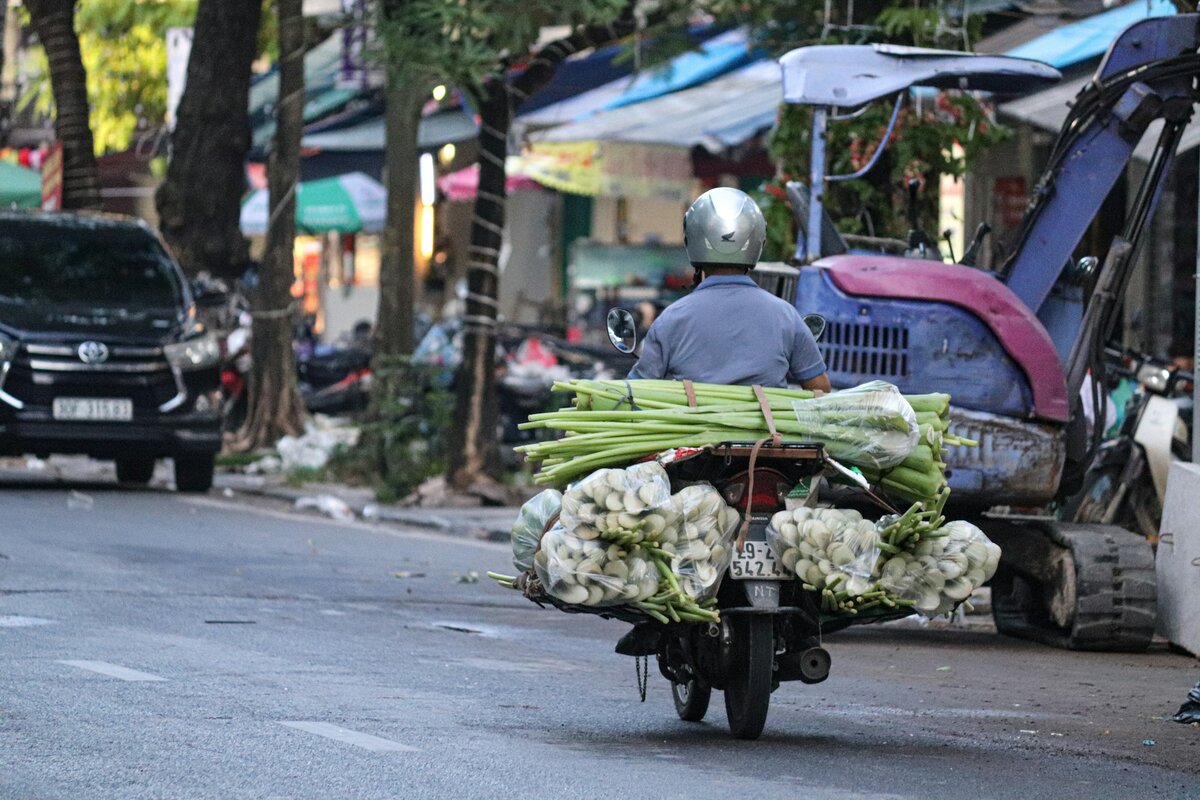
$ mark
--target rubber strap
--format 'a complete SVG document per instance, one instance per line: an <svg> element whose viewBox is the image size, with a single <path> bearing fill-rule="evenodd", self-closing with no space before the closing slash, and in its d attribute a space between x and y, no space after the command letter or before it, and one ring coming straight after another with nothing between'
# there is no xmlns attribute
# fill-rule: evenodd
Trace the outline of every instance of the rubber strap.
<svg viewBox="0 0 1200 800"><path fill-rule="evenodd" d="M627 394L625 398L623 398L623 402L627 402L632 410L640 410L635 401L631 381L626 378L625 385Z"/></svg>
<svg viewBox="0 0 1200 800"><path fill-rule="evenodd" d="M760 409L762 413L768 429L771 435L770 438L774 446L778 447L782 443L782 438L776 428L769 402L765 395L761 386L756 384L752 386L753 391L760 405Z"/></svg>
<svg viewBox="0 0 1200 800"><path fill-rule="evenodd" d="M737 551L740 555L743 550L750 525L753 511L753 505L755 474L756 463L761 447L769 441L773 441L770 436L757 441L752 448L748 463L748 470L749 478L747 486L747 498L746 509L736 542Z"/></svg>
<svg viewBox="0 0 1200 800"><path fill-rule="evenodd" d="M697 403L693 381L684 379L682 382L687 399L689 408L697 408Z"/></svg>

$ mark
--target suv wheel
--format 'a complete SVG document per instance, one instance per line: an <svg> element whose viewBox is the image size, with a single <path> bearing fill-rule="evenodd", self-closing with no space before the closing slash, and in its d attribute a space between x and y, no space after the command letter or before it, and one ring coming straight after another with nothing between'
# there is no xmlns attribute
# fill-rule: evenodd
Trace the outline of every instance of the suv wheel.
<svg viewBox="0 0 1200 800"><path fill-rule="evenodd" d="M177 456L174 460L174 471L176 487L180 492L201 493L206 492L212 487L214 474L215 456L209 454L197 456Z"/></svg>
<svg viewBox="0 0 1200 800"><path fill-rule="evenodd" d="M128 457L116 459L115 463L118 482L122 484L139 485L144 486L152 479L155 466L155 459L147 457Z"/></svg>

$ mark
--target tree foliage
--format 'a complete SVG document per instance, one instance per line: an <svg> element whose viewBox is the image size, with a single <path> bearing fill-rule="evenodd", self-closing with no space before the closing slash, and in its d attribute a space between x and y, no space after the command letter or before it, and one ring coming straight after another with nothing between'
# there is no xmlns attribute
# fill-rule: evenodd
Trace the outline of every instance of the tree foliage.
<svg viewBox="0 0 1200 800"><path fill-rule="evenodd" d="M88 77L87 83L91 126L98 154L124 150L135 144L140 131L153 131L164 123L167 109L167 64L166 31L173 27L192 27L199 0L88 0L77 5L76 21L83 61ZM22 95L19 105L49 116L53 107L45 54L39 47L29 53L29 82ZM273 15L264 14L259 36L259 52L275 55L277 30Z"/></svg>
<svg viewBox="0 0 1200 800"><path fill-rule="evenodd" d="M381 55L389 70L406 76L421 75L427 80L450 83L478 95L486 77L524 60L536 42L543 26L592 24L613 19L627 6L626 0L576 0L568 4L554 0L473 0L469 2L444 0L390 0L404 9L402 14L381 13L376 21L382 47ZM380 5L381 12L386 12L390 1L384 0Z"/></svg>
<svg viewBox="0 0 1200 800"><path fill-rule="evenodd" d="M1010 131L995 121L993 106L970 92L947 91L917 95L912 92L905 100L891 136L883 142L892 110L891 102L878 101L853 120L831 123L827 135L827 175L854 173L867 164L879 146L886 148L875 168L861 179L827 184L826 207L841 232L903 239L908 227L903 210L907 202L906 185L911 178L921 182L920 218L927 221L936 219L938 179L944 175L963 177L970 163L987 148L1010 136ZM786 260L794 253L795 233L782 184L792 179L808 183L812 112L806 106L784 105L771 138L770 149L779 169L777 179L767 184L759 196L769 223L765 258ZM980 19L971 16L962 24L949 24L939 7L923 0L916 3L890 2L881 9L867 28L838 32L821 41L819 25L811 28L812 43L859 43L876 42L957 50L978 38Z"/></svg>
<svg viewBox="0 0 1200 800"><path fill-rule="evenodd" d="M138 131L161 125L165 117L167 98L166 63L166 29L192 26L198 0L89 0L77 6L75 22L86 72L91 125L97 153L123 150L131 146ZM52 98L45 55L39 47L31 53L31 80L21 102L45 114L50 114Z"/></svg>

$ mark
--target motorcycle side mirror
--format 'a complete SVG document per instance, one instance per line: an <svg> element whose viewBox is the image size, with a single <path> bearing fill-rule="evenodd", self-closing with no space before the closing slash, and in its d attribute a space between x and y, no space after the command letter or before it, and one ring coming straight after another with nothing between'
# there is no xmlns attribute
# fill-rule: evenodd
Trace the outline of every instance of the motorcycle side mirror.
<svg viewBox="0 0 1200 800"><path fill-rule="evenodd" d="M803 319L813 336L814 340L819 341L823 335L827 326L825 318L818 314L812 313L803 316Z"/></svg>
<svg viewBox="0 0 1200 800"><path fill-rule="evenodd" d="M615 308L609 311L607 317L607 331L609 339L614 348L624 354L633 354L637 344L637 326L633 316L629 309Z"/></svg>
<svg viewBox="0 0 1200 800"><path fill-rule="evenodd" d="M1097 256L1090 255L1081 257L1076 264L1072 276L1077 284L1082 285L1092 279L1098 270L1100 262Z"/></svg>

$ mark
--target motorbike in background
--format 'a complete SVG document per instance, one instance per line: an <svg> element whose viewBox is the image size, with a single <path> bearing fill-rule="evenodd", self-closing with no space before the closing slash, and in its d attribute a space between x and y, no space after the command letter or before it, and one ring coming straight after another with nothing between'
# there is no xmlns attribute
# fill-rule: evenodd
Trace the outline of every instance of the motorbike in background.
<svg viewBox="0 0 1200 800"><path fill-rule="evenodd" d="M1063 518L1076 522L1118 525L1140 533L1154 542L1157 538L1168 474L1172 461L1191 461L1191 418L1193 374L1163 360L1132 352L1121 352L1108 349L1105 353L1107 375L1122 381L1137 383L1125 406L1116 435L1100 444L1084 477L1082 489L1064 504Z"/></svg>

